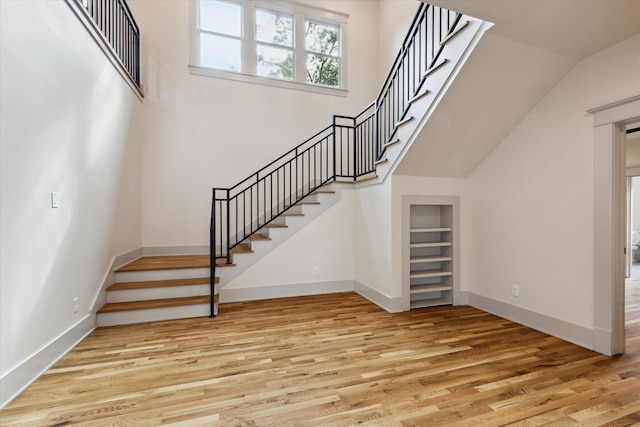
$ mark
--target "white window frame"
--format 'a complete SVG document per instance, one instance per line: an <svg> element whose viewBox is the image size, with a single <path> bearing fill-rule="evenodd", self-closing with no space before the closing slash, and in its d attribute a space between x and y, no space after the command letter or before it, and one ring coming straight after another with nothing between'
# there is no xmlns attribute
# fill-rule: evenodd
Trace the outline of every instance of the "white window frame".
<svg viewBox="0 0 640 427"><path fill-rule="evenodd" d="M190 61L189 70L191 74L242 82L344 97L348 96L347 81L347 26L348 14L288 1L248 0L242 0L242 51L242 72L229 71L207 67L200 65L199 0L192 0L190 4ZM256 66L255 9L278 11L294 16L294 81L256 75ZM305 26L307 21L325 23L338 26L340 30L340 83L338 87L323 86L306 82L306 53Z"/></svg>

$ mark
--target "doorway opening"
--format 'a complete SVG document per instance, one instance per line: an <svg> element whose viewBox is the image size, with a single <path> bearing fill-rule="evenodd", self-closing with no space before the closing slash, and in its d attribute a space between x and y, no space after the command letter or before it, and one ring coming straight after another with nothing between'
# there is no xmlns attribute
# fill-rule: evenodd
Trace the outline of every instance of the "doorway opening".
<svg viewBox="0 0 640 427"><path fill-rule="evenodd" d="M627 131L635 127L629 125L640 123L640 95L588 111L594 115L594 164L595 168L594 209L594 296L594 350L607 355L622 354L625 349L625 290L627 234L627 224L626 157L625 146Z"/></svg>

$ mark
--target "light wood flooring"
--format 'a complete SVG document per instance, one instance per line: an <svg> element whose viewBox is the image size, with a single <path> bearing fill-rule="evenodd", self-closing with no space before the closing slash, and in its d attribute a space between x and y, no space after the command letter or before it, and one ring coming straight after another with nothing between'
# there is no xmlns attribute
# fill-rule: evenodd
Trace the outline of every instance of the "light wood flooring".
<svg viewBox="0 0 640 427"><path fill-rule="evenodd" d="M640 425L640 281L627 286L627 354L609 358L470 307L440 307L395 314L388 313L354 293L346 293L222 305L217 319L201 318L102 328L94 332L0 413L0 426L156 426L345 426L358 424L388 426L539 426L617 426Z"/></svg>

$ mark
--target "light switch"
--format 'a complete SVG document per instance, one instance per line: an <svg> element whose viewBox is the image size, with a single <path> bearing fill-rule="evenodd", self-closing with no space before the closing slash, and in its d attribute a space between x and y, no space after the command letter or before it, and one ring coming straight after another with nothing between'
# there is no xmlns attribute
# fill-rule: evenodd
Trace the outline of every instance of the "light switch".
<svg viewBox="0 0 640 427"><path fill-rule="evenodd" d="M59 194L56 192L51 192L51 207L54 208L58 208L59 206Z"/></svg>

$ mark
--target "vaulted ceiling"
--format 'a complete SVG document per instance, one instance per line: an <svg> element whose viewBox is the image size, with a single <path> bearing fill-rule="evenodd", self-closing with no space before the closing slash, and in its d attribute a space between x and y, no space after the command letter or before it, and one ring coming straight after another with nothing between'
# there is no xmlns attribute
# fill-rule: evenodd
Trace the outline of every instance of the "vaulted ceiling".
<svg viewBox="0 0 640 427"><path fill-rule="evenodd" d="M430 3L483 19L495 24L484 36L416 140L394 171L400 175L467 178L476 168L579 61L628 38L640 32L640 0L434 0Z"/></svg>

